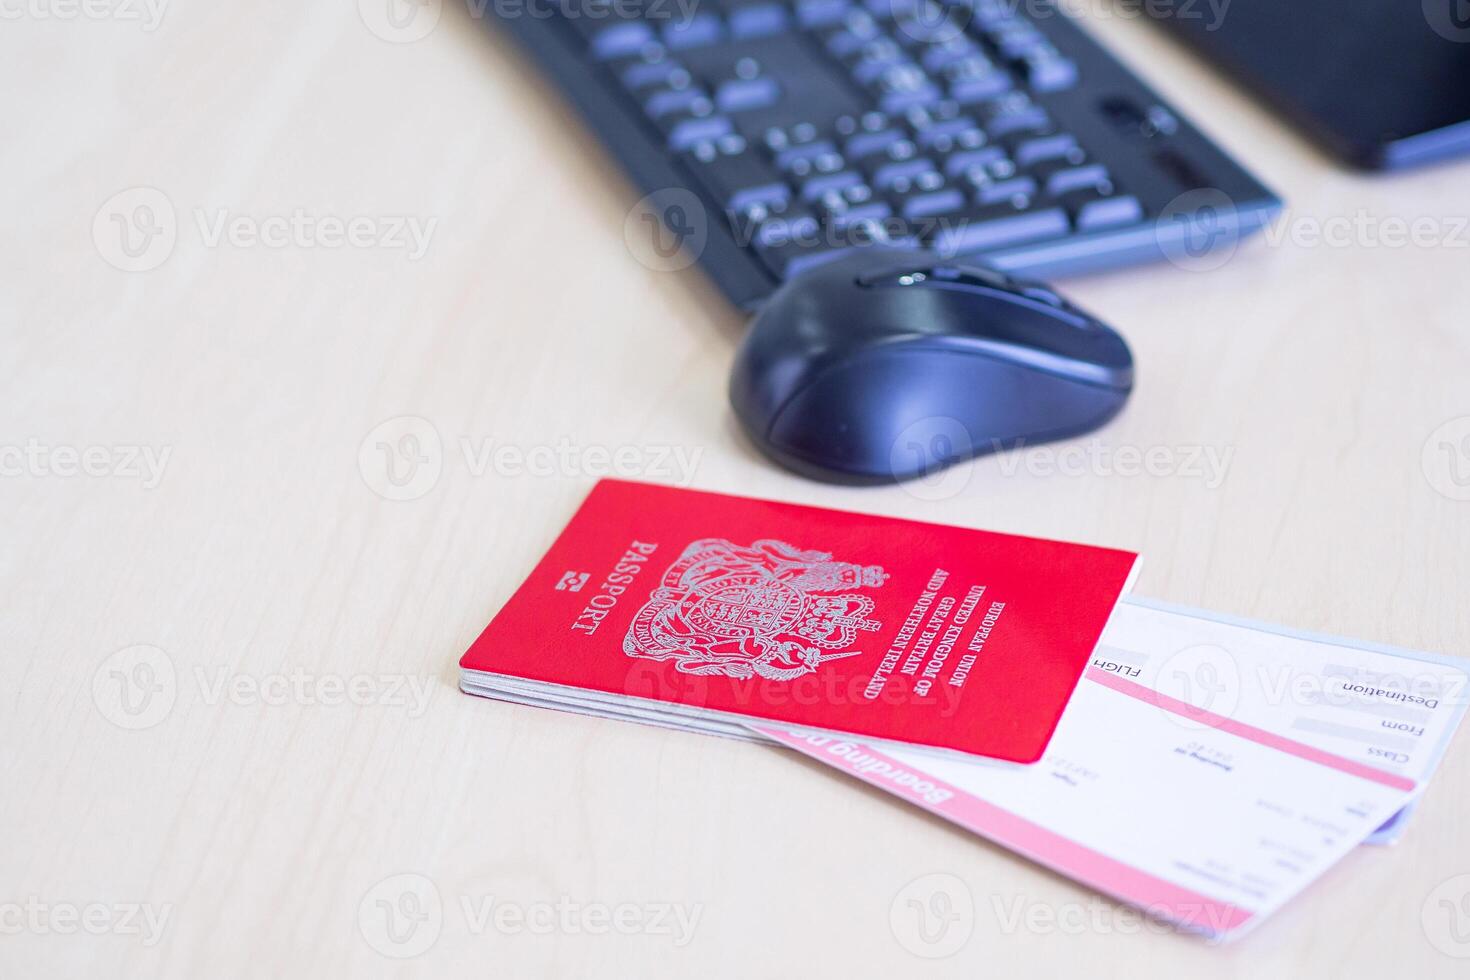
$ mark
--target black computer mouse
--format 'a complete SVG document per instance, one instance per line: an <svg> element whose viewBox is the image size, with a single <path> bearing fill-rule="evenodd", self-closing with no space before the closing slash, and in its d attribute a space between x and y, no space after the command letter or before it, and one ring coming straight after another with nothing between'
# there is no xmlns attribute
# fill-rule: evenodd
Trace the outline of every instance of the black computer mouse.
<svg viewBox="0 0 1470 980"><path fill-rule="evenodd" d="M927 253L869 247L802 272L779 288L759 311L735 358L730 385L731 403L745 431L766 454L791 470L822 481L852 484L887 483L922 476L983 453L1077 435L1103 425L1119 412L1133 388L1133 361L1128 346L1116 332L1045 287Z"/></svg>

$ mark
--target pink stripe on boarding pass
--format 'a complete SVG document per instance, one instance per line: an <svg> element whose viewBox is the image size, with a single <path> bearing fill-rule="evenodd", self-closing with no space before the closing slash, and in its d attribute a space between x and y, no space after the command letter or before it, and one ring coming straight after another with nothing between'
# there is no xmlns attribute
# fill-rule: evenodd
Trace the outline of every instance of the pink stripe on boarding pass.
<svg viewBox="0 0 1470 980"><path fill-rule="evenodd" d="M774 740L820 760L1069 877L1137 907L1146 913L1192 931L1220 938L1240 928L1255 916L1251 910L1199 894L1112 858L992 804L942 780L925 774L925 780L951 794L948 799L935 803L907 785L874 778L867 769L854 766L845 754L834 754L812 744L796 733L752 724L753 729ZM890 771L910 771L908 767L868 745L833 738L830 743L850 747L868 759L887 764Z"/></svg>
<svg viewBox="0 0 1470 980"><path fill-rule="evenodd" d="M1192 705L1108 672L1089 667L1086 678L1120 693L1201 724L1321 765L1402 791L1413 791L1417 784L1406 777L1384 771L1354 760L1330 753Z"/></svg>

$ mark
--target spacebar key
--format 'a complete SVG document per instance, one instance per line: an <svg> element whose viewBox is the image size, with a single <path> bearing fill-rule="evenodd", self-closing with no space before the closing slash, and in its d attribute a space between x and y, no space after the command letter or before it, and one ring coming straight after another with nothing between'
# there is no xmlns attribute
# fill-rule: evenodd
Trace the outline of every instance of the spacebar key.
<svg viewBox="0 0 1470 980"><path fill-rule="evenodd" d="M1071 231L1066 212L1060 208L1018 213L1007 203L960 214L950 219L938 219L935 227L926 237L934 250L944 255L951 255L999 248L1038 240L1063 237Z"/></svg>

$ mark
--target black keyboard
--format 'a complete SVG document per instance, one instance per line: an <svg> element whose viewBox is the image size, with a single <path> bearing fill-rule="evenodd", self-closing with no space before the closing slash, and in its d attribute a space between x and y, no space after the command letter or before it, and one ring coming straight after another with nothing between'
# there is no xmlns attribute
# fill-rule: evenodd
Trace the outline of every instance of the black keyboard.
<svg viewBox="0 0 1470 980"><path fill-rule="evenodd" d="M1166 104L1048 0L526 0L525 5L489 4L499 23L527 47L652 201L672 201L662 216L675 236L698 234L698 261L735 304L752 309L782 281L847 249L872 244L930 249L947 256L978 256L1002 271L1048 277L1207 249L1258 228L1281 206L1277 198Z"/></svg>

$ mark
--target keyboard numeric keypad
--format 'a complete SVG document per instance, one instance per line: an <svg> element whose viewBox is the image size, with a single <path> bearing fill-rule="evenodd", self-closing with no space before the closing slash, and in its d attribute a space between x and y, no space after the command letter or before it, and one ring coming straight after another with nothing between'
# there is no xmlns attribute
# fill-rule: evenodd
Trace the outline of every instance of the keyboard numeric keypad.
<svg viewBox="0 0 1470 980"><path fill-rule="evenodd" d="M591 49L656 128L706 195L724 211L736 233L780 278L845 248L874 243L927 246L951 254L991 250L1087 232L1113 230L1145 221L1144 208L1072 134L1060 129L1037 95L1076 83L1076 70L1039 29L1002 0L969 0L971 17L957 16L930 0L714 0L678 26L614 17L585 32ZM864 113L812 119L762 129L737 121L764 118L802 96L762 63L768 55L780 65L784 57L758 40L802 30L854 87L867 92L874 108Z"/></svg>

